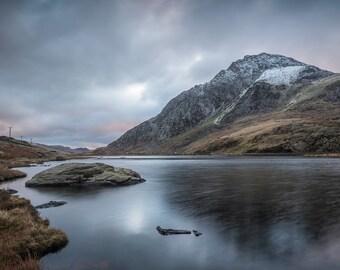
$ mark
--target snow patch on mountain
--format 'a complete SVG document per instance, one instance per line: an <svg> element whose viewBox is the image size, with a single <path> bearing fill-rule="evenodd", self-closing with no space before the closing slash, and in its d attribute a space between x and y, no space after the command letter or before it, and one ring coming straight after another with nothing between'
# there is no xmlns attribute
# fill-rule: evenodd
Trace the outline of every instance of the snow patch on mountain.
<svg viewBox="0 0 340 270"><path fill-rule="evenodd" d="M254 82L265 82L272 85L289 85L293 83L298 79L299 75L306 67L307 66L287 66L289 67L284 67L269 69L262 73L262 75Z"/></svg>

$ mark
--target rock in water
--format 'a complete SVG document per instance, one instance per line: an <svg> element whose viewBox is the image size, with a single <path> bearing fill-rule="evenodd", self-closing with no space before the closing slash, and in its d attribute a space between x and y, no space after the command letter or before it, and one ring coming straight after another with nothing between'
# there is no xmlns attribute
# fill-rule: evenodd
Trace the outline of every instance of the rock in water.
<svg viewBox="0 0 340 270"><path fill-rule="evenodd" d="M41 172L36 175L30 180L25 183L25 186L30 187L34 187L43 186L45 187L52 186L109 186L130 185L140 183L145 181L138 173L132 170L128 169L115 167L101 163L65 163Z"/></svg>
<svg viewBox="0 0 340 270"><path fill-rule="evenodd" d="M193 234L197 237L202 235L203 233L198 232L197 230L193 230Z"/></svg>
<svg viewBox="0 0 340 270"><path fill-rule="evenodd" d="M187 230L182 230L168 229L164 229L159 226L156 227L156 228L159 233L164 236L170 235L181 234L191 234L191 231Z"/></svg>
<svg viewBox="0 0 340 270"><path fill-rule="evenodd" d="M37 209L41 209L55 207L61 206L67 204L67 202L63 201L51 201L47 203L45 203L34 207Z"/></svg>
<svg viewBox="0 0 340 270"><path fill-rule="evenodd" d="M8 194L12 195L18 193L18 191L13 189L8 188L3 191L6 191Z"/></svg>

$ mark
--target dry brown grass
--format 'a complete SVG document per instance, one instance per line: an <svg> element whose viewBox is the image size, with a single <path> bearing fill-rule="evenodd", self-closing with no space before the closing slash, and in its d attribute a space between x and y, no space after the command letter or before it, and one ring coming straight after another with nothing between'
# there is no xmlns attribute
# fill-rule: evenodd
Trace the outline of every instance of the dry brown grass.
<svg viewBox="0 0 340 270"><path fill-rule="evenodd" d="M0 269L39 269L38 260L44 255L50 252L54 252L59 250L67 244L68 240L66 235L59 230L48 228L49 223L48 220L41 218L35 208L31 205L29 200L9 195L5 190L0 190Z"/></svg>
<svg viewBox="0 0 340 270"><path fill-rule="evenodd" d="M279 153L281 150L274 149L287 141L291 141L291 137L298 132L302 140L309 137L308 126L320 126L326 129L329 127L339 127L340 123L336 115L339 115L339 108L333 108L332 104L325 108L330 111L326 114L322 112L314 111L299 112L293 111L280 111L267 114L247 116L236 120L227 127L223 129L217 130L199 138L193 141L183 149L185 154L209 153L228 154L244 154L256 150L260 151L264 149L268 149L274 153ZM300 130L296 129L292 132L277 134L272 133L277 128L296 123L306 127ZM340 153L325 153L324 156L333 157L339 157ZM316 154L313 152L299 152L299 154ZM257 136L263 135L263 139L259 140L255 140ZM231 142L238 142L234 144ZM318 156L322 153L321 151Z"/></svg>
<svg viewBox="0 0 340 270"><path fill-rule="evenodd" d="M33 163L37 163L54 160L63 160L71 158L70 154L59 152L52 150L45 149L45 148L30 144L27 142L18 140L4 136L0 136L0 166L12 168L17 167L23 167L28 166ZM0 171L0 179L1 177L1 169Z"/></svg>

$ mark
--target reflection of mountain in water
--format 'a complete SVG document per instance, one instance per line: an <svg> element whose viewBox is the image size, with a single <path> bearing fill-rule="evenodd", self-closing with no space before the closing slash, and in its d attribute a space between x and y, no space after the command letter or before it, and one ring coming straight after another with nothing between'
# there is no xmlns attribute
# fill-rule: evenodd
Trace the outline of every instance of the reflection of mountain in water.
<svg viewBox="0 0 340 270"><path fill-rule="evenodd" d="M313 166L313 161L306 163L299 161L299 165L294 165L294 159L288 164L282 165L275 161L254 159L252 163L242 165L242 160L237 163L218 163L212 166L203 162L201 166L190 164L179 166L176 172L168 172L172 175L167 177L169 187L166 195L168 200L187 215L195 216L216 222L220 228L222 237L235 243L241 250L262 253L271 257L284 255L288 256L302 250L305 245L319 240L331 231L333 226L340 223L340 212L339 203L340 186L338 182L338 172L326 165L322 168Z"/></svg>

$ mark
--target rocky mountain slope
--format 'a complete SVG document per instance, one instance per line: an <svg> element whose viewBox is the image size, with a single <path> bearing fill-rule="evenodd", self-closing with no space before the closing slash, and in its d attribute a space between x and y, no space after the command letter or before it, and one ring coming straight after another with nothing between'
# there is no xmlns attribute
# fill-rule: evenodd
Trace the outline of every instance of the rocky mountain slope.
<svg viewBox="0 0 340 270"><path fill-rule="evenodd" d="M319 153L340 152L340 75L306 64L285 56L262 53L258 55L247 56L231 64L228 69L220 71L210 82L196 86L172 99L157 116L141 124L127 132L117 140L105 147L96 150L94 154L130 154L213 153L250 153L254 152L293 153Z"/></svg>

